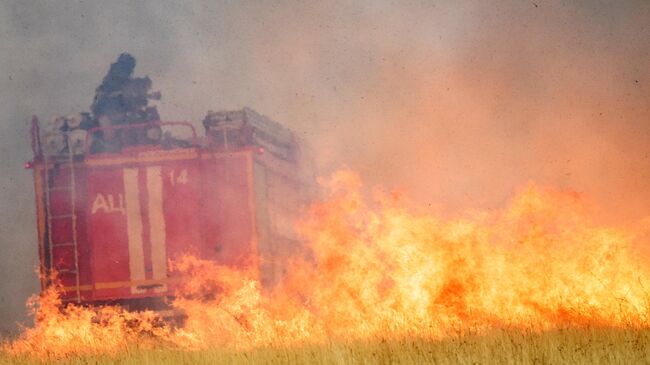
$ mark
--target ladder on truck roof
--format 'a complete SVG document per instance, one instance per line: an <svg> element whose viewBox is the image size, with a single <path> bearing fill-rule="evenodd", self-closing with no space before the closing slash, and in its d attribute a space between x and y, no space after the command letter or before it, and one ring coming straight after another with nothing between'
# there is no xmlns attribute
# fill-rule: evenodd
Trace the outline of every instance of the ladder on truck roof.
<svg viewBox="0 0 650 365"><path fill-rule="evenodd" d="M55 265L54 248L69 248L73 250L74 268L69 268L58 270L57 274L71 274L75 276L75 285L76 303L81 302L80 289L79 257L78 252L77 227L76 200L76 186L75 163L74 152L71 148L67 148L63 155L52 155L44 154L45 188L45 198L46 218L48 235L49 263L50 275L55 271ZM53 221L64 220L69 218L71 230L70 241L62 242L53 242ZM69 191L69 205L70 211L64 213L52 214L52 193ZM68 184L61 186L53 186L54 174L58 166L66 162L68 163L70 175ZM68 136L66 132L66 141Z"/></svg>

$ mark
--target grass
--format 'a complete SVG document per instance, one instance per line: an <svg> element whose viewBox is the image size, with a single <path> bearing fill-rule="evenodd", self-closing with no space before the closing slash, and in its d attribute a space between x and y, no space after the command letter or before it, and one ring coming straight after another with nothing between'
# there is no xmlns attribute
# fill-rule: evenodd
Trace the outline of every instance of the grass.
<svg viewBox="0 0 650 365"><path fill-rule="evenodd" d="M134 348L115 356L99 355L46 360L45 363L68 364L258 364L488 364L650 364L650 330L589 328L585 329L570 328L561 330L537 333L526 331L495 331L485 335L462 336L436 341L422 339L380 340L340 343L336 342L324 345L289 348L264 348L240 352L217 349L190 352L161 348L147 350ZM0 353L0 364L30 364L43 362L27 357L16 358Z"/></svg>

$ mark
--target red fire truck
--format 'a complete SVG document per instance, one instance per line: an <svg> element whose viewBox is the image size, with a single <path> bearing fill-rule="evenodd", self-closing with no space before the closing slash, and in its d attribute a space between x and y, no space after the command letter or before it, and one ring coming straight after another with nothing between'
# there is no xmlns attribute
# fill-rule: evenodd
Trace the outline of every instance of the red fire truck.
<svg viewBox="0 0 650 365"><path fill-rule="evenodd" d="M198 137L193 125L185 122L151 122L132 125L105 126L83 131L71 128L63 132L41 133L37 119L33 118L32 139L34 159L28 166L34 169L41 278L41 288L50 286L51 273L55 272L62 286L63 301L87 304L118 303L133 309L154 308L172 296L181 278L169 270L169 261L187 253L222 264L238 267L254 264L264 285L272 285L283 276L285 259L301 247L292 224L312 194L313 176L305 172L298 143L291 131L248 108L242 110L210 113L204 122L206 136Z"/></svg>

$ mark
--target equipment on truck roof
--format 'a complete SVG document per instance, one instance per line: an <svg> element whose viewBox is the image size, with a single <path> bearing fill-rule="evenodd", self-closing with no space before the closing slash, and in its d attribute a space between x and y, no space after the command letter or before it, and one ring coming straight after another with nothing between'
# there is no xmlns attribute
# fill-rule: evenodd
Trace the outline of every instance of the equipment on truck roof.
<svg viewBox="0 0 650 365"><path fill-rule="evenodd" d="M213 112L209 110L203 121L210 146L226 148L233 146L256 145L284 160L294 160L297 147L295 136L290 130L245 106L242 110Z"/></svg>

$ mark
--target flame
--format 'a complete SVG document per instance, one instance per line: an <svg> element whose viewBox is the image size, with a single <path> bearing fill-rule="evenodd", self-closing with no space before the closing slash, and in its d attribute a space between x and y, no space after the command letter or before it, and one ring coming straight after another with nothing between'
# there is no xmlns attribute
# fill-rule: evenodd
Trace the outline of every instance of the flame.
<svg viewBox="0 0 650 365"><path fill-rule="evenodd" d="M306 252L291 259L286 280L271 290L263 289L253 269L238 270L188 256L172 263L172 268L181 272L188 278L173 305L188 316L183 326L178 328L162 323L151 312L131 313L117 307L89 308L69 305L62 308L54 288L32 302L36 319L36 326L25 330L20 338L4 346L4 351L16 354L30 353L42 357L57 357L81 353L118 353L132 346L173 346L183 349L203 349L217 346L236 349L314 343L335 339L364 339L409 336L441 338L469 329L478 331L496 328L548 329L575 326L648 327L648 284L650 266L636 246L645 231L641 228L601 226L592 221L583 198L578 194L543 188L530 184L521 189L504 210L476 212L454 219L411 211L400 206L397 196L376 194L373 200L364 195L361 179L352 171L340 171L323 183L328 198L312 206L296 227L308 244Z"/></svg>
<svg viewBox="0 0 650 365"><path fill-rule="evenodd" d="M59 296L59 287L52 286L39 296L34 296L28 300L28 306L34 315L36 326L32 328L26 328L18 340L3 346L3 350L15 355L26 354L34 355L44 358L58 358L73 354L117 354L133 343L138 343L144 347L151 347L169 335L170 331L153 312L141 312L135 313L129 312L117 306L106 306L99 308L89 308L71 304L63 306Z"/></svg>

